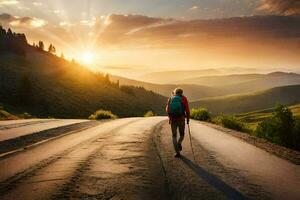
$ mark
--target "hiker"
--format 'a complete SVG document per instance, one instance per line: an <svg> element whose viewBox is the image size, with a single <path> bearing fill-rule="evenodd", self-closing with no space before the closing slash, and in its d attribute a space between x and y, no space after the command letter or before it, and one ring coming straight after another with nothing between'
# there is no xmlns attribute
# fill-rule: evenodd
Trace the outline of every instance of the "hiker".
<svg viewBox="0 0 300 200"><path fill-rule="evenodd" d="M171 126L172 134L172 138L174 146L176 152L175 157L180 157L180 151L182 151L182 142L184 138L185 130L185 117L187 120L187 124L189 124L190 114L190 112L187 98L183 95L183 90L179 88L176 88L172 93L172 97L168 99L168 102L166 108L166 112L168 113L169 119L169 123ZM179 129L179 132L180 136L178 142L177 139L177 129Z"/></svg>

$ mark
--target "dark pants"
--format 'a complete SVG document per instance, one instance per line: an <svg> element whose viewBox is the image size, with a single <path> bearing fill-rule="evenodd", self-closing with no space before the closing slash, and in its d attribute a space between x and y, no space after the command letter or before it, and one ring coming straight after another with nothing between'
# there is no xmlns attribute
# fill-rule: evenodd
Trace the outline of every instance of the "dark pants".
<svg viewBox="0 0 300 200"><path fill-rule="evenodd" d="M172 121L171 120L172 137L173 143L176 153L179 153L180 152L178 148L178 145L181 144L184 138L185 130L185 120L178 120L174 121L176 120ZM177 139L177 129L179 129L179 132L180 136L178 142Z"/></svg>

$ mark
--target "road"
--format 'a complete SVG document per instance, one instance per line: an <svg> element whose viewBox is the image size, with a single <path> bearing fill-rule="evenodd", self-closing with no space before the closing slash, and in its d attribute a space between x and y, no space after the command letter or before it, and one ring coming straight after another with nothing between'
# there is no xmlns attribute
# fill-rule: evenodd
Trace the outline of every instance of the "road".
<svg viewBox="0 0 300 200"><path fill-rule="evenodd" d="M195 154L195 159L192 153L188 134L186 134L183 146L182 159L174 158L174 152L171 142L171 134L167 119L163 117L152 117L148 118L128 118L99 122L95 121L61 120L33 120L18 122L0 122L0 134L6 135L0 142L1 151L0 160L0 200L37 199L300 199L300 167L222 131L215 129L196 121L191 121L190 127L192 134L193 147Z"/></svg>

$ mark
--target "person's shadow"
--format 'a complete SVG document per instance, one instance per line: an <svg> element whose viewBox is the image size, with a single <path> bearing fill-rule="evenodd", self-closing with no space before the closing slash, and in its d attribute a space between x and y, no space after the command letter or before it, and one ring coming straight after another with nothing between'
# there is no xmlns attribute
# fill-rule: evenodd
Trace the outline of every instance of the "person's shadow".
<svg viewBox="0 0 300 200"><path fill-rule="evenodd" d="M214 175L210 173L194 163L190 160L184 156L182 154L181 159L183 162L185 164L192 170L201 178L207 182L215 188L220 191L229 199L247 199L244 195L237 190L226 183Z"/></svg>

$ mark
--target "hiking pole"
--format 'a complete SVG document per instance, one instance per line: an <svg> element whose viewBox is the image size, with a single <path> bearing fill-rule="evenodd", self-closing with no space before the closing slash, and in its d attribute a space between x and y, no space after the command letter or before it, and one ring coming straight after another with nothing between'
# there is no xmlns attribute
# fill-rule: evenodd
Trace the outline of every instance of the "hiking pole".
<svg viewBox="0 0 300 200"><path fill-rule="evenodd" d="M191 133L189 124L186 125L188 125L188 129L190 141L191 148L193 156L194 162L196 163L195 155L194 152L192 144Z"/></svg>

